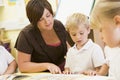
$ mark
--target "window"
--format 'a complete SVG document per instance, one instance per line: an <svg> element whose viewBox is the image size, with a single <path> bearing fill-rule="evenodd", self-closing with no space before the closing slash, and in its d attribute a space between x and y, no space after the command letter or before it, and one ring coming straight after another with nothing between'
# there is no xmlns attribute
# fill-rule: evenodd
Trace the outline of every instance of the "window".
<svg viewBox="0 0 120 80"><path fill-rule="evenodd" d="M56 12L55 19L58 19L59 20L65 25L67 17L74 13L79 12L84 14L88 16L90 15L90 13L95 1L93 0L59 0L58 8ZM69 33L67 38L70 45L73 46L74 43L70 37ZM94 38L93 31L92 29L89 35L89 39L90 37L94 42Z"/></svg>
<svg viewBox="0 0 120 80"><path fill-rule="evenodd" d="M64 25L68 16L75 12L79 12L84 14L88 16L89 16L90 13L94 2L94 0L59 0L59 4L57 5L59 5L57 11L56 10L56 14L55 18L61 21L61 23L62 21Z"/></svg>

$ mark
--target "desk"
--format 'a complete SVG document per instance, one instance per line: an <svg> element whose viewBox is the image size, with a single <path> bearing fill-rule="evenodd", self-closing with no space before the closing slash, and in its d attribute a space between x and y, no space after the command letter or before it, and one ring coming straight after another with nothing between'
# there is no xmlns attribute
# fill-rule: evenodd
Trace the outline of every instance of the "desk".
<svg viewBox="0 0 120 80"><path fill-rule="evenodd" d="M16 76L21 76L21 79L20 77L15 79L10 79L10 78L6 80L115 80L113 78L105 76L87 76L80 74L71 74L67 75L61 74L57 74L43 73L28 73L30 74L26 73L17 73Z"/></svg>

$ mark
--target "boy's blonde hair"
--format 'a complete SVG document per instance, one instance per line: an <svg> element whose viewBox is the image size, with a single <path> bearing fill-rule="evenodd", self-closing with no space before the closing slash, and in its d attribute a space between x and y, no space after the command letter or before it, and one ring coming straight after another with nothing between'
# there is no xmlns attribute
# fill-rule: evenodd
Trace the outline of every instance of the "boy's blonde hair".
<svg viewBox="0 0 120 80"><path fill-rule="evenodd" d="M113 19L115 17L113 16L120 15L120 0L99 0L95 5L95 7L93 9L92 14L91 12L90 23L91 27L95 28L99 28L101 21L103 18L109 19Z"/></svg>
<svg viewBox="0 0 120 80"><path fill-rule="evenodd" d="M65 24L66 28L66 29L69 33L69 29L75 27L73 28L78 28L79 24L80 26L81 24L87 26L85 27L89 27L89 23L88 18L86 15L79 13L75 13L70 16L68 18L66 22L66 26Z"/></svg>

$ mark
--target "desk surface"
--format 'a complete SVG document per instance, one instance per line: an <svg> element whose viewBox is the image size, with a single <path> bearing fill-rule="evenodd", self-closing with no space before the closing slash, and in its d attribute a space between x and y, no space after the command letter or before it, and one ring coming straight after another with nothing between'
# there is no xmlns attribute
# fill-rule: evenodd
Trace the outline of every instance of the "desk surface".
<svg viewBox="0 0 120 80"><path fill-rule="evenodd" d="M18 74L14 74L9 78L6 80L115 80L113 78L105 76L88 76L80 74L67 74L69 75L61 74L57 74L43 73L16 73ZM14 78L15 77L17 78Z"/></svg>
<svg viewBox="0 0 120 80"><path fill-rule="evenodd" d="M107 77L107 76L86 76L86 75L82 75L82 74L69 74L69 75L65 75L65 74L50 74L50 73L30 73L30 74L22 74L22 75L25 75L25 77L23 77L22 79L19 79L19 80L113 80L113 78L110 77ZM21 75L21 74L20 74ZM27 75L27 76L26 76ZM15 79L16 80L16 79Z"/></svg>

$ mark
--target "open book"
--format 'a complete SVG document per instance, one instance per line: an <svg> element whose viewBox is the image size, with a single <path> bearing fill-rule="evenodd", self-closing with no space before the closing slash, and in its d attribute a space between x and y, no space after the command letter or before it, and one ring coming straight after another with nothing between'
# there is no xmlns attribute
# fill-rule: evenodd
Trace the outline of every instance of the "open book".
<svg viewBox="0 0 120 80"><path fill-rule="evenodd" d="M113 78L105 76L88 76L81 74L57 74L43 73L39 73L36 75L35 76L33 72L33 74L29 73L27 74L18 74L8 75L0 76L0 80L115 80Z"/></svg>
<svg viewBox="0 0 120 80"><path fill-rule="evenodd" d="M0 80L20 80L24 79L31 76L26 75L22 75L10 74L6 74L8 75L4 75L0 76Z"/></svg>
<svg viewBox="0 0 120 80"><path fill-rule="evenodd" d="M81 74L40 74L38 75L37 75L30 77L27 79L24 80L115 80L113 78L105 76L88 76Z"/></svg>

